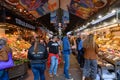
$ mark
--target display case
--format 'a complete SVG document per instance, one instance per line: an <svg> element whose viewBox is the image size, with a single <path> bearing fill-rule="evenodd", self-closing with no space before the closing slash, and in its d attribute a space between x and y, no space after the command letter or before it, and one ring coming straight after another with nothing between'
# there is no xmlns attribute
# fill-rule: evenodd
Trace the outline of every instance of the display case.
<svg viewBox="0 0 120 80"><path fill-rule="evenodd" d="M102 75L106 75L103 73L105 73L108 75L106 76L112 79L116 79L117 80L118 76L118 70L120 70L120 26L118 25L116 26L114 26L110 28L106 28L100 29L97 31L93 33L95 33L94 38L99 47L98 60L99 73L101 78L101 80L104 80L102 79L106 77Z"/></svg>
<svg viewBox="0 0 120 80"><path fill-rule="evenodd" d="M111 77L117 80L118 76L117 77L117 72L120 68L120 58L119 57L115 55L110 53L100 52L99 51L98 58L99 56L98 62L98 66L100 70L100 72L99 70L100 74L101 80L103 80L103 76L104 72L102 72L106 70L111 71L109 72L113 74L114 75L111 75L115 77Z"/></svg>

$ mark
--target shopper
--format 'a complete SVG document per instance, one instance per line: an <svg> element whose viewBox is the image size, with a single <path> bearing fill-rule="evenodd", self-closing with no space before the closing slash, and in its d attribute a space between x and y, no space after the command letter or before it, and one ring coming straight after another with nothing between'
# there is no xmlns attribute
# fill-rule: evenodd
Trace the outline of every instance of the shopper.
<svg viewBox="0 0 120 80"><path fill-rule="evenodd" d="M81 40L80 33L77 33L76 45L76 49L78 54L77 55L77 59L80 66L80 59L78 47L79 43Z"/></svg>
<svg viewBox="0 0 120 80"><path fill-rule="evenodd" d="M57 71L58 66L59 54L59 45L57 41L58 39L57 40L58 37L57 36L53 36L52 41L48 44L49 56L48 60L50 60L50 66L49 73L50 77L57 76L58 76Z"/></svg>
<svg viewBox="0 0 120 80"><path fill-rule="evenodd" d="M71 36L70 41L71 46L75 48L72 48L71 50L72 52L71 53L76 56L77 54L76 45L76 41L75 36Z"/></svg>
<svg viewBox="0 0 120 80"><path fill-rule="evenodd" d="M40 40L40 43L46 47L47 46L46 42L42 37Z"/></svg>
<svg viewBox="0 0 120 80"><path fill-rule="evenodd" d="M46 67L46 63L48 55L47 50L47 49L44 45L40 43L40 40L38 36L36 36L33 41L35 41L29 49L28 52L28 59L30 60L32 71L34 76L34 80L45 80L45 75L44 74Z"/></svg>
<svg viewBox="0 0 120 80"><path fill-rule="evenodd" d="M77 47L78 52L78 56L76 57L78 57L78 61L80 65L80 68L83 68L84 66L84 58L83 54L84 56L83 45L83 40L81 39L82 35L83 34L79 34L79 37L76 42L77 42L77 45L78 49Z"/></svg>
<svg viewBox="0 0 120 80"><path fill-rule="evenodd" d="M48 44L50 44L54 41L52 41L53 39L52 38L54 37L50 37L48 42L47 45L47 49L49 52Z"/></svg>
<svg viewBox="0 0 120 80"><path fill-rule="evenodd" d="M72 80L74 79L70 77L69 72L70 60L71 48L70 41L69 40L71 36L71 32L69 32L68 31L67 36L63 37L62 42L63 40L63 51L64 65L64 73L66 80Z"/></svg>
<svg viewBox="0 0 120 80"><path fill-rule="evenodd" d="M76 44L76 48L78 52L78 45L81 39L80 34L81 33L77 33Z"/></svg>
<svg viewBox="0 0 120 80"><path fill-rule="evenodd" d="M95 42L93 36L94 38L93 34L89 34L91 35L88 35L87 39L85 39L83 43L84 53L85 62L83 72L83 80L86 80L84 79L89 77L93 80L97 79L96 78L97 72L97 59L98 47L96 43Z"/></svg>
<svg viewBox="0 0 120 80"><path fill-rule="evenodd" d="M4 38L0 39L0 61L7 61L8 59L8 54L9 52L12 56L12 51L10 47L7 47L9 46L5 43L7 43L6 39L2 39ZM0 80L9 80L9 78L7 70L3 69L4 70L0 70Z"/></svg>

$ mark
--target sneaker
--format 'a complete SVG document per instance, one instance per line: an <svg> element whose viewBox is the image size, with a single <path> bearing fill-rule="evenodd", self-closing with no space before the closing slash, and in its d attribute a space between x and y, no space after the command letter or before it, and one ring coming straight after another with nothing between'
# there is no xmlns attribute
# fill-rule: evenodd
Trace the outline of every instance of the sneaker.
<svg viewBox="0 0 120 80"><path fill-rule="evenodd" d="M71 76L71 73L69 73L69 76Z"/></svg>
<svg viewBox="0 0 120 80"><path fill-rule="evenodd" d="M67 78L64 80L73 80L73 78Z"/></svg>
<svg viewBox="0 0 120 80"><path fill-rule="evenodd" d="M71 76L71 73L69 73L69 76ZM64 75L65 77L65 74Z"/></svg>
<svg viewBox="0 0 120 80"><path fill-rule="evenodd" d="M50 75L48 76L52 78L54 76L52 74L48 74Z"/></svg>
<svg viewBox="0 0 120 80"><path fill-rule="evenodd" d="M53 75L58 77L60 75L57 74Z"/></svg>

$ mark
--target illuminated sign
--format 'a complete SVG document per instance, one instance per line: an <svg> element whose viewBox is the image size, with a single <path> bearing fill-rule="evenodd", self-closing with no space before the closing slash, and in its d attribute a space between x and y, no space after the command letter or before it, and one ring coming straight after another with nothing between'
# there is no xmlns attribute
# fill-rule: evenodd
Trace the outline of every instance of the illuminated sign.
<svg viewBox="0 0 120 80"><path fill-rule="evenodd" d="M35 26L34 26L23 21L17 18L15 18L16 25L17 24L18 24L27 28L34 29L35 29Z"/></svg>

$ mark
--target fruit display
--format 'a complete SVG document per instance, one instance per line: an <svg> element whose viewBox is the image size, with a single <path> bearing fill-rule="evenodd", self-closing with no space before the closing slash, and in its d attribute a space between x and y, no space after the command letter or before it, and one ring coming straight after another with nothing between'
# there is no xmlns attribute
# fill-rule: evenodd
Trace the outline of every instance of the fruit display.
<svg viewBox="0 0 120 80"><path fill-rule="evenodd" d="M8 45L12 48L13 52L13 59L27 59L27 56L28 48L31 46L30 43L29 43L23 39L18 40L20 39L16 39L19 37L15 35L9 36L11 35L7 36L8 41Z"/></svg>
<svg viewBox="0 0 120 80"><path fill-rule="evenodd" d="M14 61L15 60L26 60L27 58L28 48L32 45L23 39L18 36L20 35L5 34L7 35L2 36L5 37L7 40L7 42L11 49L12 49L13 53L12 53Z"/></svg>

